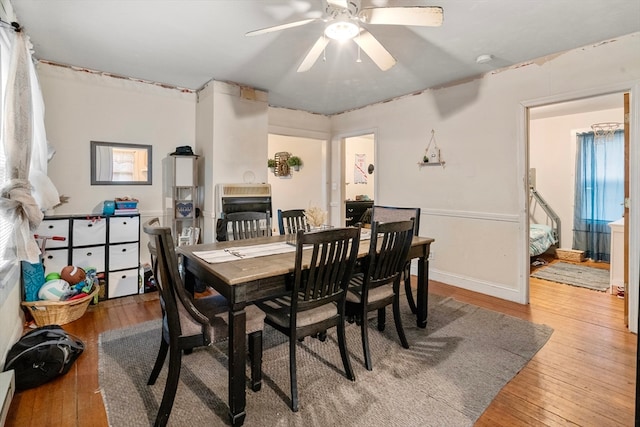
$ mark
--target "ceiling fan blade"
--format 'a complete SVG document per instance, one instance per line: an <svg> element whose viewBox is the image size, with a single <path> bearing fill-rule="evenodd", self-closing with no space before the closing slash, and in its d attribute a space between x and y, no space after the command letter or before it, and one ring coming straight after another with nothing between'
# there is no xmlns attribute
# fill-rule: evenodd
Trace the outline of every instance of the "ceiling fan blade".
<svg viewBox="0 0 640 427"><path fill-rule="evenodd" d="M303 72L307 71L314 65L318 58L325 48L329 42L329 38L322 36L320 36L308 53L298 68L296 72Z"/></svg>
<svg viewBox="0 0 640 427"><path fill-rule="evenodd" d="M342 8L346 9L348 8L348 4L347 0L327 0L327 3L328 5Z"/></svg>
<svg viewBox="0 0 640 427"><path fill-rule="evenodd" d="M382 71L386 71L396 64L396 60L372 34L363 29L358 36L353 39L360 47L376 64Z"/></svg>
<svg viewBox="0 0 640 427"><path fill-rule="evenodd" d="M443 8L436 6L415 6L413 7L389 7L365 8L359 12L358 17L365 23L372 24L395 25L424 26L440 26L443 21Z"/></svg>
<svg viewBox="0 0 640 427"><path fill-rule="evenodd" d="M307 19L284 24L282 24L252 31L246 33L245 36L254 36L276 31L302 26L317 20L318 19Z"/></svg>

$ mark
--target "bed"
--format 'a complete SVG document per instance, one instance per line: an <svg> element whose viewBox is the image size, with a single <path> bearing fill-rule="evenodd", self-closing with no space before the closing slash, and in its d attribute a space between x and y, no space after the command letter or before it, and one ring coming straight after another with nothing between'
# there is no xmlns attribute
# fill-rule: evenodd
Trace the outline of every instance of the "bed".
<svg viewBox="0 0 640 427"><path fill-rule="evenodd" d="M557 243L554 230L551 226L543 224L530 224L530 232L529 251L531 257L540 255L548 250L553 245Z"/></svg>
<svg viewBox="0 0 640 427"><path fill-rule="evenodd" d="M536 190L535 188L530 188L530 216L536 205L542 208L546 216L543 221L534 222L533 216L530 217L530 234L529 251L531 257L539 256L545 252L553 245L560 247L560 218Z"/></svg>

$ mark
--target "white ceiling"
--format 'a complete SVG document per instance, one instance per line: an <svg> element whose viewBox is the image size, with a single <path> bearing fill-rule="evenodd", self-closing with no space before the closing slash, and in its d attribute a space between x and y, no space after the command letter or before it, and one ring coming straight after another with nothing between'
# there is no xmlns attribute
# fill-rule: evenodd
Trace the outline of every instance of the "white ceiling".
<svg viewBox="0 0 640 427"><path fill-rule="evenodd" d="M296 69L323 29L321 22L254 37L244 37L247 31L321 15L325 5L321 0L11 0L17 19L31 38L38 59L196 90L211 80L230 81L267 91L270 105L327 114L338 113L432 87L436 87L537 58L640 31L640 0L442 0L431 2L424 0L362 0L362 4L401 6L414 5L436 5L444 8L444 22L441 27L367 26L369 30L399 62L390 70L382 72L363 54L361 63L356 63L357 47L352 41L342 45L332 41L326 49L326 62L321 59L306 73L297 73ZM485 64L476 64L475 59L482 54L492 54L495 60Z"/></svg>

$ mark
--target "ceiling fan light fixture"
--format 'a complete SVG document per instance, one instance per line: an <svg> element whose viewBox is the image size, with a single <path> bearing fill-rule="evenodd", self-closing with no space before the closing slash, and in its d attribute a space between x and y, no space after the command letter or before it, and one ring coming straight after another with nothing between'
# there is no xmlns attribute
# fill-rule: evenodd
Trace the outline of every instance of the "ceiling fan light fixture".
<svg viewBox="0 0 640 427"><path fill-rule="evenodd" d="M339 21L334 21L327 25L324 32L325 36L331 39L339 41L344 41L352 39L358 35L360 30L358 25L350 21L337 20Z"/></svg>

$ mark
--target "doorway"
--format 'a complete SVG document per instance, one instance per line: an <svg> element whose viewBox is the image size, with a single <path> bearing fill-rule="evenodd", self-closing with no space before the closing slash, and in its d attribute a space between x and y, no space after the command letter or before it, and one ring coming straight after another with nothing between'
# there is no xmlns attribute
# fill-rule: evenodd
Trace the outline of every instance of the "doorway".
<svg viewBox="0 0 640 427"><path fill-rule="evenodd" d="M529 186L536 191L559 217L561 226L558 236L560 244L557 259L569 255L567 262L576 261L576 256L572 251L576 158L576 133L592 132L592 125L600 123L620 123L619 128L623 130L625 120L624 93L607 94L574 101L562 102L530 108L528 118L529 140L528 148ZM532 271L547 262L558 262L547 252L544 257L530 258ZM529 205L530 223L538 223L543 221L544 213ZM616 298L617 291L612 296L608 290L603 297ZM608 269L611 265L598 265ZM621 206L620 218L624 213ZM620 319L621 323L628 319Z"/></svg>
<svg viewBox="0 0 640 427"><path fill-rule="evenodd" d="M375 133L353 136L344 138L343 171L342 176L343 190L342 188L344 211L344 225L352 225L359 222L366 209L373 205L375 197Z"/></svg>

